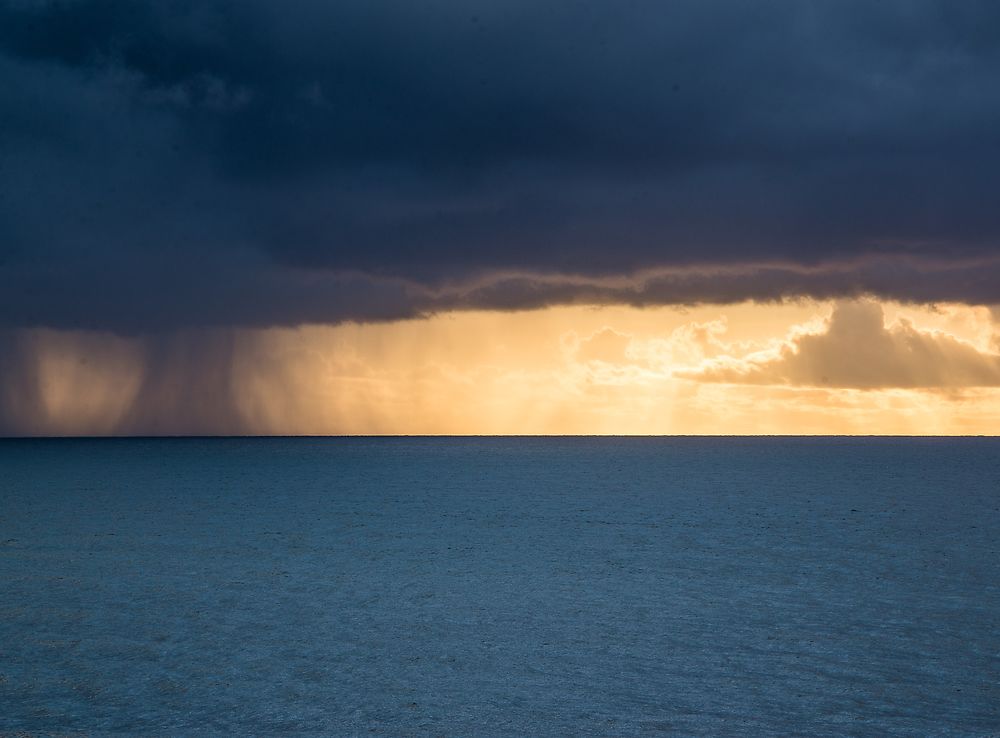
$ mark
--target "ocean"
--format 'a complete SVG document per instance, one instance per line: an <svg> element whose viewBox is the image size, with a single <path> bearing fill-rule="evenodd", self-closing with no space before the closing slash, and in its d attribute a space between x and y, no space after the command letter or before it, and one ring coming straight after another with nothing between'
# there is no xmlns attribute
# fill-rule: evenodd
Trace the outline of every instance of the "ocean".
<svg viewBox="0 0 1000 738"><path fill-rule="evenodd" d="M0 734L515 736L1000 736L1000 438L278 438L256 439L0 440Z"/></svg>

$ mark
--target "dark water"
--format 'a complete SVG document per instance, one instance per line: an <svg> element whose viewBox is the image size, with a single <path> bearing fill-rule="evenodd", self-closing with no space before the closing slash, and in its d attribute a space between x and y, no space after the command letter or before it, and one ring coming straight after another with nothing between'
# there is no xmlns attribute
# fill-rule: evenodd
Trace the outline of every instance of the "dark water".
<svg viewBox="0 0 1000 738"><path fill-rule="evenodd" d="M766 735L979 736L1000 734L1000 447L997 439L236 439L232 440L0 441L0 732L174 735L312 733L331 735Z"/></svg>

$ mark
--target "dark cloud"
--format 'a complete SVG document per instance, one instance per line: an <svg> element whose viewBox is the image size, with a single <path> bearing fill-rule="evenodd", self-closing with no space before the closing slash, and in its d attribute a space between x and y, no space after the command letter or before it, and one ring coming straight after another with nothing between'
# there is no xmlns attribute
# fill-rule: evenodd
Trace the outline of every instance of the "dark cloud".
<svg viewBox="0 0 1000 738"><path fill-rule="evenodd" d="M945 334L921 331L905 321L886 327L882 307L874 301L843 302L836 306L824 333L802 335L782 350L780 357L768 360L747 360L717 359L705 371L682 373L678 375L703 381L756 384L782 384L873 389L895 388L952 389L968 387L1000 387L1000 355L981 352L972 345Z"/></svg>
<svg viewBox="0 0 1000 738"><path fill-rule="evenodd" d="M1000 301L1000 212L994 202L1000 168L1000 49L994 41L1000 10L995 3L918 0L891 2L588 2L347 0L276 3L263 0L0 0L0 323L145 331L204 325L262 325L387 319L453 307L521 308L558 302L621 301L635 304L875 294L910 300Z"/></svg>

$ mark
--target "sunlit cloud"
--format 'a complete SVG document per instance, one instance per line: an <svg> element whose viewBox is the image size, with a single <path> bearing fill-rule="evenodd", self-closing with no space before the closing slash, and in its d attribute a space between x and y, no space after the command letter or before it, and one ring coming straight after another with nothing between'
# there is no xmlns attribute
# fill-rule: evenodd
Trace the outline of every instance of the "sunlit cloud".
<svg viewBox="0 0 1000 738"><path fill-rule="evenodd" d="M743 357L725 356L713 359L701 370L683 372L681 376L706 381L757 384L782 384L855 388L859 389L1000 387L1000 355L981 350L974 344L942 330L920 330L906 317L886 326L883 307L875 301L838 302L821 332L799 332L776 351L755 353Z"/></svg>

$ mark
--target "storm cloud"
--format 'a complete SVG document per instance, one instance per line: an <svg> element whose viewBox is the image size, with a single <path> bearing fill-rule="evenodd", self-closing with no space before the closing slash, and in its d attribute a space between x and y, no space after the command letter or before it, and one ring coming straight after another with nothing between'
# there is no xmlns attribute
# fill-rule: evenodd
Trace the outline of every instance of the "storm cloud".
<svg viewBox="0 0 1000 738"><path fill-rule="evenodd" d="M134 0L0 0L0 326L107 330L130 334L191 328L387 320L461 308L521 309L563 303L669 304L872 294L901 300L1000 303L1000 210L994 203L1000 182L999 6L989 2L742 2L396 1Z"/></svg>

